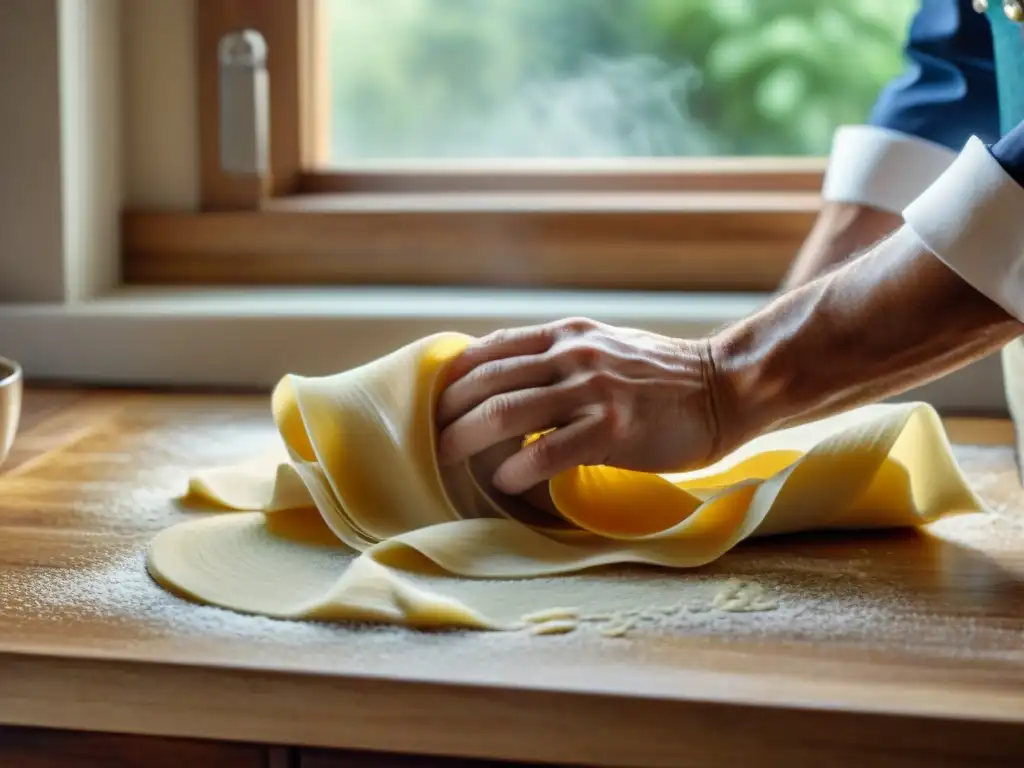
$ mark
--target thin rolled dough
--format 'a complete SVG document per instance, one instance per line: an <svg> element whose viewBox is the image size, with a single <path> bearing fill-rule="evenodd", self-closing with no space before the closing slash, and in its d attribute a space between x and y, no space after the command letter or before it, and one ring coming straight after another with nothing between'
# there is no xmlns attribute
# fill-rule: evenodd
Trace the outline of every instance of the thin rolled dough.
<svg viewBox="0 0 1024 768"><path fill-rule="evenodd" d="M503 589L473 589L474 582L552 577L610 564L636 563L683 569L707 564L747 538L815 529L856 529L921 525L948 513L981 511L982 505L959 472L938 415L925 403L867 406L832 418L762 436L709 468L661 476L602 467L579 467L554 478L548 487L558 514L545 513L497 493L487 482L488 472L473 463L442 471L436 459L433 414L445 367L472 339L452 332L427 337L367 365L329 377L286 376L274 390L271 409L285 448L280 455L198 473L191 480L189 494L233 513L197 517L158 533L148 550L148 571L166 589L197 601L237 611L288 619L376 621L422 627L517 628L529 624L502 602Z"/></svg>

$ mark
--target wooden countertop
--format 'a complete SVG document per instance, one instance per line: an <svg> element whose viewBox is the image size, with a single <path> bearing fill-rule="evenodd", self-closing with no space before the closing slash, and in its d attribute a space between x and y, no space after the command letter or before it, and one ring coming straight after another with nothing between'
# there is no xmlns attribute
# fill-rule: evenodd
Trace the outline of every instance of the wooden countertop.
<svg viewBox="0 0 1024 768"><path fill-rule="evenodd" d="M700 573L722 576L758 574L780 597L775 613L698 618L683 631L651 630L620 639L464 633L426 634L393 629L291 624L231 614L178 601L149 582L141 555L151 535L185 515L173 502L191 469L256 454L276 441L265 397L30 390L21 432L0 482L0 724L526 761L639 766L728 765L984 765L1024 755L1024 498L1014 469L1010 425L1000 421L950 421L949 427L960 457L994 514L944 520L927 532L793 537L742 547Z"/></svg>

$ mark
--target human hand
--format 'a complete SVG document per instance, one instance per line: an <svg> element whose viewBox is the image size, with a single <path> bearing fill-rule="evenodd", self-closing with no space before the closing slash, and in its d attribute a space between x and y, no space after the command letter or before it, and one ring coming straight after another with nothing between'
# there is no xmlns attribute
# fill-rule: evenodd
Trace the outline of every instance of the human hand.
<svg viewBox="0 0 1024 768"><path fill-rule="evenodd" d="M542 325L498 331L474 343L450 365L448 384L438 402L439 458L446 465L458 463L509 440L554 429L510 456L497 468L493 480L498 489L510 494L520 494L561 472L579 465L606 465L641 471L675 471L702 466L716 459L727 445L722 438L715 372L708 341L682 341L639 330L619 328L584 319L571 319Z"/></svg>

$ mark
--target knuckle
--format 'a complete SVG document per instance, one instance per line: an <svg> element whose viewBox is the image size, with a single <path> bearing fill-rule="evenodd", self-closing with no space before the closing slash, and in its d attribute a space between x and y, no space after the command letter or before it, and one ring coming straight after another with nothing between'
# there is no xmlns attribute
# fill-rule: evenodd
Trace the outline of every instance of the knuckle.
<svg viewBox="0 0 1024 768"><path fill-rule="evenodd" d="M497 329L479 339L475 346L483 348L493 346L500 345L508 340L510 336L510 329Z"/></svg>
<svg viewBox="0 0 1024 768"><path fill-rule="evenodd" d="M559 335L557 326L547 324L536 326L531 329L533 334L549 345L554 344Z"/></svg>
<svg viewBox="0 0 1024 768"><path fill-rule="evenodd" d="M612 402L601 411L599 422L599 429L613 442L621 441L627 437L631 424L631 420L627 409L617 402Z"/></svg>
<svg viewBox="0 0 1024 768"><path fill-rule="evenodd" d="M555 451L553 448L554 443L550 440L542 438L531 445L526 457L528 463L530 467L534 472L541 473L545 472L554 465L556 456Z"/></svg>
<svg viewBox="0 0 1024 768"><path fill-rule="evenodd" d="M570 335L575 336L584 335L597 329L598 323L588 318L582 317L571 317L559 321L558 326L563 335Z"/></svg>
<svg viewBox="0 0 1024 768"><path fill-rule="evenodd" d="M591 368L578 378L577 385L588 402L593 405L603 404L607 405L612 403L616 400L621 383L619 377L607 370L599 368Z"/></svg>
<svg viewBox="0 0 1024 768"><path fill-rule="evenodd" d="M589 372L587 376L588 383L592 390L610 397L616 392L621 382L619 377L609 370L603 369L597 369Z"/></svg>
<svg viewBox="0 0 1024 768"><path fill-rule="evenodd" d="M503 360L496 360L483 363L474 370L470 376L471 380L474 385L478 385L484 383L500 378L507 372L509 365L507 361Z"/></svg>
<svg viewBox="0 0 1024 768"><path fill-rule="evenodd" d="M562 359L571 369L593 371L599 367L604 358L604 352L598 347L591 344L582 343L566 344L561 353Z"/></svg>
<svg viewBox="0 0 1024 768"><path fill-rule="evenodd" d="M507 428L511 423L514 413L514 402L506 395L499 395L492 398L485 402L482 408L482 416L485 423L500 430Z"/></svg>
<svg viewBox="0 0 1024 768"><path fill-rule="evenodd" d="M633 412L627 403L621 398L612 395L599 400L593 400L586 410L592 420L593 434L596 442L605 445L612 445L623 442L629 438L633 430Z"/></svg>

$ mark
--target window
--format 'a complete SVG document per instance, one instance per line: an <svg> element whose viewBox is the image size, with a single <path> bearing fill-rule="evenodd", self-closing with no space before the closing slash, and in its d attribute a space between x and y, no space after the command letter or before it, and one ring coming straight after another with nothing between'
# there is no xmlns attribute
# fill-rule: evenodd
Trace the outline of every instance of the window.
<svg viewBox="0 0 1024 768"><path fill-rule="evenodd" d="M902 67L900 45L914 1L830 3L813 0L366 0L323 0L323 22L326 26L331 128L328 163L334 166L384 159L419 158L560 158L826 155L836 125L864 120L882 85Z"/></svg>
<svg viewBox="0 0 1024 768"><path fill-rule="evenodd" d="M838 5L812 0L557 0L202 0L198 5L197 43L203 211L197 213L131 212L125 217L126 277L130 282L191 283L404 283L712 290L772 290L813 222L825 153L836 125L864 120L881 86L902 68L901 43L914 3L909 0L862 0ZM231 177L219 167L217 41L238 28L256 28L268 40L271 93L271 173L264 179Z"/></svg>

